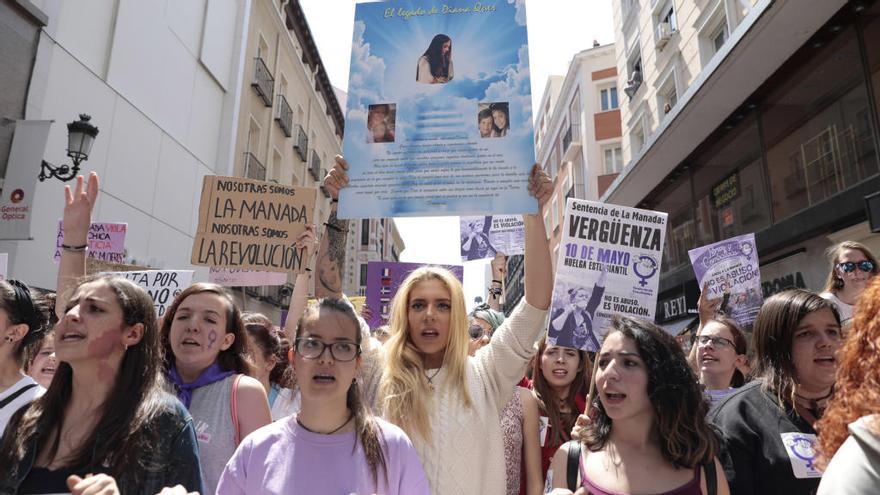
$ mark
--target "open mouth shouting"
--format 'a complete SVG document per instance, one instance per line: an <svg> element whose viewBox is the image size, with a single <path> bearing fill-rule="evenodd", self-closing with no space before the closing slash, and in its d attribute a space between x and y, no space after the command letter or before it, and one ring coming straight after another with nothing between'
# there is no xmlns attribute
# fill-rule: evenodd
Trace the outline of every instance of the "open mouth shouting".
<svg viewBox="0 0 880 495"><path fill-rule="evenodd" d="M195 339L190 337L186 337L180 341L180 345L185 348L197 348L201 347L201 344Z"/></svg>
<svg viewBox="0 0 880 495"><path fill-rule="evenodd" d="M608 390L603 390L602 393L606 407L619 405L625 400L627 395L624 393Z"/></svg>
<svg viewBox="0 0 880 495"><path fill-rule="evenodd" d="M426 328L421 331L420 335L425 341L430 342L436 341L440 336L439 332L435 329L431 328Z"/></svg>
<svg viewBox="0 0 880 495"><path fill-rule="evenodd" d="M336 378L332 373L324 372L321 372L314 374L312 379L315 384L322 386L328 386L336 384Z"/></svg>
<svg viewBox="0 0 880 495"><path fill-rule="evenodd" d="M62 332L58 337L59 342L64 343L71 343L80 341L85 340L85 334L81 332L74 330L70 329Z"/></svg>

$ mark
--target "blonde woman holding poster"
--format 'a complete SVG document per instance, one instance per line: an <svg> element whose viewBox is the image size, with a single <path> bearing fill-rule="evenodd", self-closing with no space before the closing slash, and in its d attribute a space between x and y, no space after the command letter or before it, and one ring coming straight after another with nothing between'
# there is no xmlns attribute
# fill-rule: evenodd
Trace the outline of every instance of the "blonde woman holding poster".
<svg viewBox="0 0 880 495"><path fill-rule="evenodd" d="M548 242L541 215L524 215L526 236L525 263L525 299L495 332L490 342L473 357L468 356L468 323L461 283L447 270L427 266L411 273L395 296L390 323L391 337L382 349L380 366L365 367L365 372L381 373L376 411L389 421L401 427L411 439L420 457L433 493L448 495L477 493L496 494L505 492L505 466L499 416L535 351L535 343L545 327L552 287L552 272ZM552 195L552 182L536 164L530 175L528 189L542 208ZM325 181L325 187L333 198L348 181L346 163L340 157Z"/></svg>

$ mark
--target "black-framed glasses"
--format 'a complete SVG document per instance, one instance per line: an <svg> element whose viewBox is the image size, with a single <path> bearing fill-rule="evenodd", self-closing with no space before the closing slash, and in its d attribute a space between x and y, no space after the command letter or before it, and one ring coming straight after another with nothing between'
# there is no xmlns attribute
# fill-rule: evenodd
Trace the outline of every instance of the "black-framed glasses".
<svg viewBox="0 0 880 495"><path fill-rule="evenodd" d="M308 359L317 359L324 353L325 349L329 348L331 356L335 361L346 362L351 361L357 357L361 351L360 346L353 342L340 341L328 344L314 338L309 337L305 338L299 338L295 340L297 354Z"/></svg>
<svg viewBox="0 0 880 495"><path fill-rule="evenodd" d="M471 323L468 330L471 340L476 340L482 338L485 334L491 338L491 332L486 330L480 325L476 323Z"/></svg>
<svg viewBox="0 0 880 495"><path fill-rule="evenodd" d="M863 272L870 273L874 271L875 265L872 261L868 260L864 260L859 262L846 262L838 263L838 266L842 272L846 273L850 273L854 272L857 268Z"/></svg>
<svg viewBox="0 0 880 495"><path fill-rule="evenodd" d="M699 335L696 339L697 345L706 345L710 343L714 346L720 348L731 347L735 346L734 342L726 338L706 335Z"/></svg>

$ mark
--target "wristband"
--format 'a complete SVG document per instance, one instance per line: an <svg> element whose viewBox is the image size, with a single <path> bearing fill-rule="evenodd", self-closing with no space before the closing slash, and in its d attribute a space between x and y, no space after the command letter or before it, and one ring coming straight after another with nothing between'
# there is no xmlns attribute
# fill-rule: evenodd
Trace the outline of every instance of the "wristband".
<svg viewBox="0 0 880 495"><path fill-rule="evenodd" d="M492 283L496 283L500 285L503 285L503 282L502 281L493 279L492 282Z"/></svg>
<svg viewBox="0 0 880 495"><path fill-rule="evenodd" d="M331 198L331 203L338 203L339 201L339 199L337 198L333 198L332 200Z"/></svg>
<svg viewBox="0 0 880 495"><path fill-rule="evenodd" d="M325 222L324 225L328 228L332 230L334 230L338 232L343 232L341 231L345 230L335 225Z"/></svg>
<svg viewBox="0 0 880 495"><path fill-rule="evenodd" d="M88 250L88 244L81 245L77 246L72 246L64 244L62 244L61 247L64 251L77 253L80 252L84 252Z"/></svg>

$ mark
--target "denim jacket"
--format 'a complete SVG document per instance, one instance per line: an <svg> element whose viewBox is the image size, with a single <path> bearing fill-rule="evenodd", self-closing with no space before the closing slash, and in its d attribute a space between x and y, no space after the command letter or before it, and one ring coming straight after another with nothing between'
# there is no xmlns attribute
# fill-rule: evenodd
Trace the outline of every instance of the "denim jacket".
<svg viewBox="0 0 880 495"><path fill-rule="evenodd" d="M181 484L189 492L196 491L202 494L203 486L198 447L194 426L191 416L181 403L172 395L166 393L164 398L166 403L165 411L154 418L153 423L145 428L153 431L153 440L155 447L150 454L151 458L146 464L156 469L126 469L115 479L121 495L153 495L160 492L162 488ZM29 443L24 456L16 465L0 468L0 495L15 495L35 463L39 446L48 428L40 427ZM101 467L98 460L94 458L91 473L109 472L108 467ZM101 443L101 439L99 434L95 444Z"/></svg>

